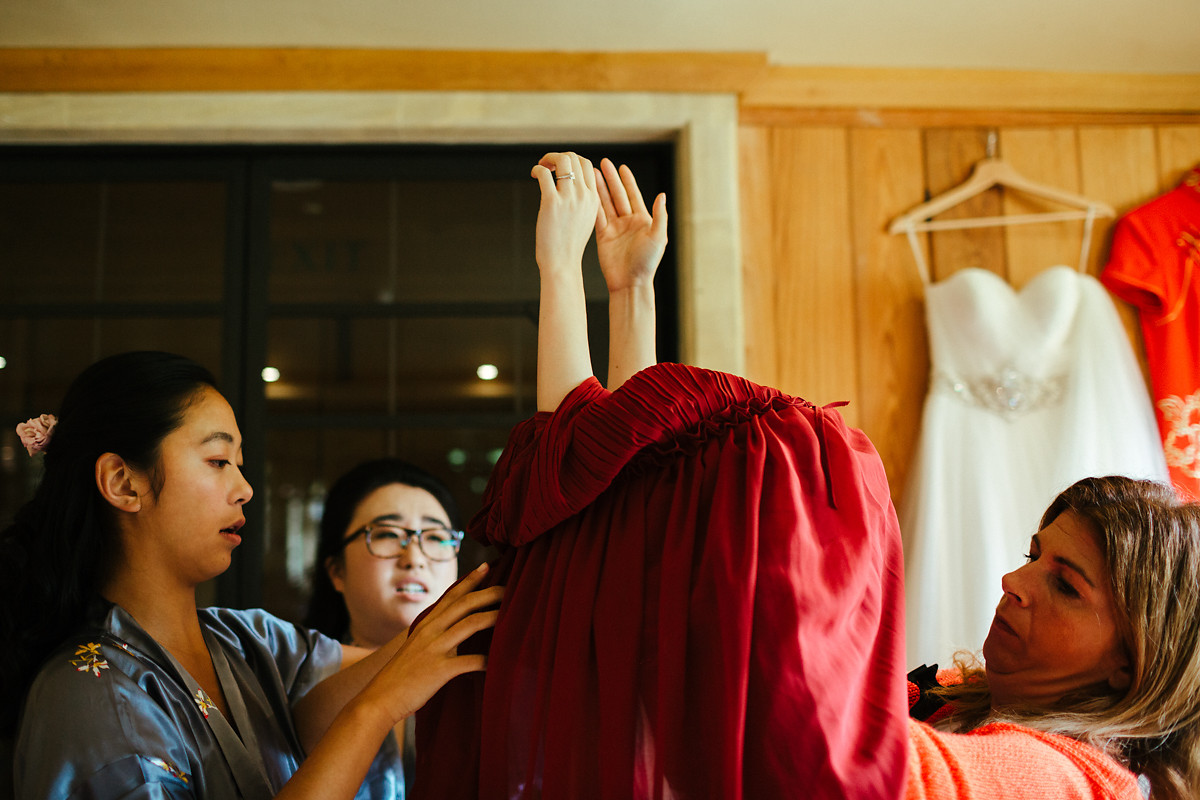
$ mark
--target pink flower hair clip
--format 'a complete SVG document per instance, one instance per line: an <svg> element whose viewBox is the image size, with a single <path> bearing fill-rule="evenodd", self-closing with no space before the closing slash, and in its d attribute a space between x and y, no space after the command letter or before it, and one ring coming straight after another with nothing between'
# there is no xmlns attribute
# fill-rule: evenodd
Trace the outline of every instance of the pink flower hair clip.
<svg viewBox="0 0 1200 800"><path fill-rule="evenodd" d="M48 444L58 420L54 415L44 414L16 425L16 430L21 442L30 456L43 451Z"/></svg>

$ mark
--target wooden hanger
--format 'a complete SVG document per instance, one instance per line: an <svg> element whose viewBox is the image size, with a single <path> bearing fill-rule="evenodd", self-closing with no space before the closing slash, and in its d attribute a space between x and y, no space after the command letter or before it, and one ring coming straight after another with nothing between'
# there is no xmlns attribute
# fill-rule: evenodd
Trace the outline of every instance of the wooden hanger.
<svg viewBox="0 0 1200 800"><path fill-rule="evenodd" d="M1080 257L1080 269L1085 270L1094 218L1115 216L1115 210L1107 204L1025 179L1003 160L989 156L976 164L969 178L963 183L897 217L888 227L890 234L907 233L923 282L929 283L929 272L915 234L921 232L1085 219L1084 237ZM1069 206L1072 210L934 221L930 218L996 186L1001 186Z"/></svg>

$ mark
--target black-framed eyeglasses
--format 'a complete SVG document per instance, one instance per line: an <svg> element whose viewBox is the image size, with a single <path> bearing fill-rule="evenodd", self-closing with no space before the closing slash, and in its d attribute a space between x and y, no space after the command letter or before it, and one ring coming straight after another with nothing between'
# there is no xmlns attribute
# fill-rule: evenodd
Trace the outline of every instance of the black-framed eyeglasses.
<svg viewBox="0 0 1200 800"><path fill-rule="evenodd" d="M367 549L371 555L380 558L397 558L405 551L411 541L415 539L422 554L430 560L439 562L450 561L457 557L464 537L464 532L439 527L426 529L410 529L390 524L367 524L344 538L341 545L343 549L360 536L365 536Z"/></svg>

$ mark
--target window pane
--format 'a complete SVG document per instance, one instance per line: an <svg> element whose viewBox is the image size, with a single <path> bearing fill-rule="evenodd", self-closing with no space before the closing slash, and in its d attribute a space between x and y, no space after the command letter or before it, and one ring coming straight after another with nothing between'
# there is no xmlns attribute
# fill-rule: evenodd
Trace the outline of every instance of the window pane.
<svg viewBox="0 0 1200 800"><path fill-rule="evenodd" d="M362 182L313 180L274 181L272 185L270 298L273 303L304 302L336 303L495 302L537 299L538 285L533 233L540 199L537 185L524 174L511 180L473 180L461 177L440 181L411 180ZM587 255L586 286L589 298L603 299L607 293L591 246Z"/></svg>
<svg viewBox="0 0 1200 800"><path fill-rule="evenodd" d="M68 303L73 302L219 301L222 297L226 240L226 186L221 182L99 183L0 183L0 239L5 249L4 263L16 267L0 270L0 297L6 302Z"/></svg>
<svg viewBox="0 0 1200 800"><path fill-rule="evenodd" d="M469 318L421 317L409 319L273 319L269 325L268 366L279 369L280 379L265 387L269 413L532 413L535 407L536 349L536 324L529 318ZM496 378L484 381L476 374L480 366L489 364L498 368Z"/></svg>
<svg viewBox="0 0 1200 800"><path fill-rule="evenodd" d="M95 359L121 350L151 348L183 353L224 374L251 457L246 467L257 492L248 516L252 528L271 511L261 542L269 546L265 569L253 538L223 580L201 586L202 601L242 606L262 604L295 616L305 564L278 557L289 550L287 537L328 482L360 459L394 452L446 478L470 515L511 425L535 410L537 279L533 238L540 194L527 169L549 146L448 147L264 146L205 147L0 147L0 359L0 410L11 422L0 433L0 519L31 493L38 462L26 457L10 427L18 420L55 409L69 380ZM593 366L602 379L607 358L607 295L592 243L583 255ZM670 145L629 146L611 154L633 167L648 198L672 185ZM670 249L658 282L662 328L672 330L673 275ZM281 370L275 383L241 382L265 365ZM485 382L476 373L483 364L495 367L496 379ZM477 563L468 542L461 561ZM671 359L674 346L660 347L660 356Z"/></svg>
<svg viewBox="0 0 1200 800"><path fill-rule="evenodd" d="M6 416L25 418L40 413L52 413L57 407L69 383L84 367L105 356L136 349L156 349L179 353L200 362L219 376L220 365L221 321L216 319L192 318L174 318L76 319L18 319L0 320L0 357L5 358L5 367L0 372L0 412Z"/></svg>

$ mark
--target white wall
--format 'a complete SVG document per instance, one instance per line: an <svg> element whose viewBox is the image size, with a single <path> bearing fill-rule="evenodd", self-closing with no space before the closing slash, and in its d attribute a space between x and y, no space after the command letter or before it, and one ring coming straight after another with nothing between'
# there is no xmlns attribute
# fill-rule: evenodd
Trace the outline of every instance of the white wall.
<svg viewBox="0 0 1200 800"><path fill-rule="evenodd" d="M0 47L286 46L421 49L612 51L736 51L766 53L773 63L784 65L961 68L1159 74L1200 74L1200 25L1197 0L827 0L517 0L338 0L0 0Z"/></svg>

